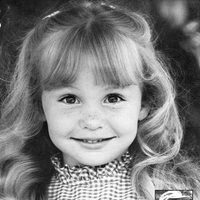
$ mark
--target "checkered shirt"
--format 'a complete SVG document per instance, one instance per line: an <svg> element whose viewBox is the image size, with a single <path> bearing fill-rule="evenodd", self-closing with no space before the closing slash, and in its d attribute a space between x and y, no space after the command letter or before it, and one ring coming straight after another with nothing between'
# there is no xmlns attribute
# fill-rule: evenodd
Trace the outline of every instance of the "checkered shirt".
<svg viewBox="0 0 200 200"><path fill-rule="evenodd" d="M136 200L137 196L132 187L131 182L130 164L131 158L130 154L127 151L121 158L120 160L117 159L105 165L96 167L88 166L78 166L70 167L67 165L62 166L59 158L55 156L52 158L52 162L55 168L56 172L52 179L48 189L48 200Z"/></svg>

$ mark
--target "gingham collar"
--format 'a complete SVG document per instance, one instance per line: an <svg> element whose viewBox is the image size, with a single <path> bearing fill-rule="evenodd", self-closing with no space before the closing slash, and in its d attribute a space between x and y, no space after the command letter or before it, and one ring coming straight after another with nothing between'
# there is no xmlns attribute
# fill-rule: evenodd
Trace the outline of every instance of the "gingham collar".
<svg viewBox="0 0 200 200"><path fill-rule="evenodd" d="M128 151L122 155L120 159L116 159L104 165L92 167L93 166L79 166L69 167L66 163L63 167L61 164L61 159L57 156L53 156L51 160L58 175L65 183L67 179L80 180L90 180L98 178L105 176L113 176L123 171L128 171L126 170L130 168L130 165L132 158L129 153Z"/></svg>

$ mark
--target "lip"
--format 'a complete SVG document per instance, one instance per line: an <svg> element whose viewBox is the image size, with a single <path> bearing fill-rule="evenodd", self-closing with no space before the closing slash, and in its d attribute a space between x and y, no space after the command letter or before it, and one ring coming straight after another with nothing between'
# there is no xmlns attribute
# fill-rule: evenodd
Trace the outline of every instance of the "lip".
<svg viewBox="0 0 200 200"><path fill-rule="evenodd" d="M84 142L89 141L100 141L98 142L103 141L101 142L109 140L116 138L116 136L111 136L113 137L101 138L89 138L91 137L82 138L70 137L70 139L75 140L81 142L83 142L86 141Z"/></svg>
<svg viewBox="0 0 200 200"><path fill-rule="evenodd" d="M71 140L73 140L83 147L87 149L94 150L100 149L102 148L109 142L113 139L117 137L115 136L111 137L103 138L82 138L70 137Z"/></svg>

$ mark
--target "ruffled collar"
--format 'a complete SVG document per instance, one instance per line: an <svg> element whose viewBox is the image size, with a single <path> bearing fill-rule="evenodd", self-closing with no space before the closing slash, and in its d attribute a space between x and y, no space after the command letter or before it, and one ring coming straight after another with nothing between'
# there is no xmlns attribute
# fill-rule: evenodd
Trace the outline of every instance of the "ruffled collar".
<svg viewBox="0 0 200 200"><path fill-rule="evenodd" d="M104 165L98 166L92 167L94 166L89 166L85 165L81 166L75 166L71 167L66 164L62 166L61 158L57 155L53 156L51 160L57 173L58 177L59 177L65 182L68 180L81 180L79 181L87 180L96 179L100 178L104 176L108 177L111 176L115 176L113 175L118 174L121 172L127 172L129 171L132 158L129 153L128 151L122 155L120 159L116 159Z"/></svg>

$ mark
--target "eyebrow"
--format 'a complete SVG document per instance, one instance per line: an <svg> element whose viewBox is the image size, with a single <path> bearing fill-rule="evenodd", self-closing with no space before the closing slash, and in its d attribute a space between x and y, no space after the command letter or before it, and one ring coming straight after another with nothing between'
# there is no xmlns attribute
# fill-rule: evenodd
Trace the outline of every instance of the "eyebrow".
<svg viewBox="0 0 200 200"><path fill-rule="evenodd" d="M104 88L105 90L120 89L121 89L131 86L129 85L133 85L132 84L124 86L114 85L115 84L111 85L107 85L109 86L105 85ZM80 89L75 86L71 84L66 84L68 85L59 86L61 87L57 87L54 89L58 88L56 89L62 89L67 88L79 90Z"/></svg>
<svg viewBox="0 0 200 200"><path fill-rule="evenodd" d="M65 87L78 90L80 89L75 86L71 84L69 84L61 86L61 88L67 88Z"/></svg>
<svg viewBox="0 0 200 200"><path fill-rule="evenodd" d="M118 89L123 89L128 87L132 85L137 85L134 83L129 83L131 84L123 85L113 85L115 84L111 85L105 86L105 90Z"/></svg>
<svg viewBox="0 0 200 200"><path fill-rule="evenodd" d="M74 89L78 90L79 89L71 84L63 84L61 85L53 86L43 87L43 90L51 91L54 90L67 88Z"/></svg>
<svg viewBox="0 0 200 200"><path fill-rule="evenodd" d="M131 84L123 85L112 84L106 85L102 84L105 90L119 89L123 89L128 87L132 85L137 85L134 83L129 83ZM66 87L78 90L80 89L78 88L72 84L68 84L63 87L64 88ZM97 86L99 85L97 84L96 84ZM101 84L100 85L101 87Z"/></svg>
<svg viewBox="0 0 200 200"><path fill-rule="evenodd" d="M109 84L108 85L106 84L102 84L105 90L121 89L124 89L132 85L137 85L137 84L133 82L134 83L130 83L125 85ZM44 90L49 90L49 91L58 89L62 89L66 88L78 90L80 89L77 87L72 83L68 84L70 83L67 84L64 84L56 86L44 88ZM97 83L96 85L98 85Z"/></svg>

